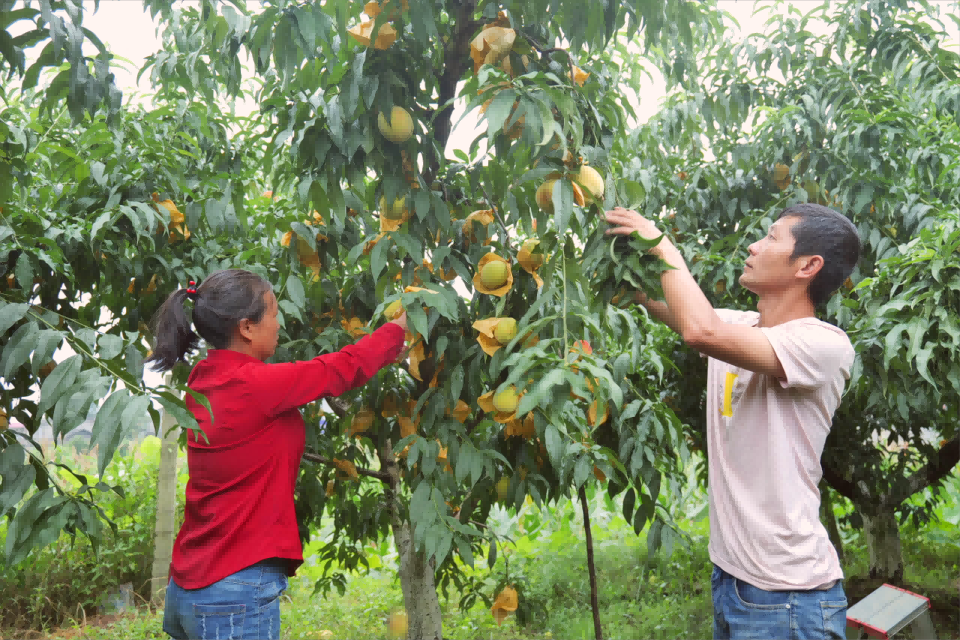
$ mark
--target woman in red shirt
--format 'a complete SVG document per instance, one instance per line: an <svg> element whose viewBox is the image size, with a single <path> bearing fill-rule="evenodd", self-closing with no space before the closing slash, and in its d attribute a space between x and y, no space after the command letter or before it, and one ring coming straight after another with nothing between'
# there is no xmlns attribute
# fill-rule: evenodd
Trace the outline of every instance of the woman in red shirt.
<svg viewBox="0 0 960 640"><path fill-rule="evenodd" d="M279 331L277 302L270 283L250 271L232 269L215 272L200 285L172 293L155 317L156 344L149 359L159 371L169 370L197 347L201 337L210 348L207 357L196 364L187 380L189 388L207 397L213 414L188 394L186 402L202 433L190 430L187 438L189 479L186 490L184 522L176 538L165 601L163 630L175 639L279 638L279 597L303 560L294 507L294 492L305 441L305 426L298 408L325 396L337 396L365 383L382 368L396 361L404 345L406 314L340 351L301 362L265 364L275 351ZM192 323L199 336L193 332L184 305L192 300Z"/></svg>

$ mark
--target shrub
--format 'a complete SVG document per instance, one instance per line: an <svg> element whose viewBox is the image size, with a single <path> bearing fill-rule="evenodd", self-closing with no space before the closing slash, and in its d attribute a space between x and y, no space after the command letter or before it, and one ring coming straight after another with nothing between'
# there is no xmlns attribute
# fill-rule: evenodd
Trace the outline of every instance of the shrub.
<svg viewBox="0 0 960 640"><path fill-rule="evenodd" d="M61 625L70 618L78 618L95 613L106 597L120 585L130 582L139 598L148 598L153 556L153 542L157 495L157 482L160 454L160 440L150 436L138 446L129 446L117 455L104 474L103 481L112 486L119 486L122 492L100 492L98 504L117 526L116 532L107 529L96 553L87 537L64 535L48 546L33 552L15 567L0 563L0 601L5 604L0 611L0 629L39 630ZM89 466L95 467L96 453L80 454L65 446L56 452L57 462L66 462L78 472L90 471ZM186 481L186 465L181 461L177 496L182 496ZM79 482L67 473L61 477L63 487L79 487ZM0 545L6 542L7 522L0 523ZM177 528L183 521L182 497L178 499Z"/></svg>

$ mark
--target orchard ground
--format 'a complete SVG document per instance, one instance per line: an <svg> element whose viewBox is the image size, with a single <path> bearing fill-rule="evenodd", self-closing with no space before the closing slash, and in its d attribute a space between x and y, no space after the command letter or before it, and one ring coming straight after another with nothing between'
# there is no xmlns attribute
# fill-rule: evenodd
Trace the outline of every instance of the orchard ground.
<svg viewBox="0 0 960 640"><path fill-rule="evenodd" d="M690 539L689 547L680 542L648 559L645 531L638 537L619 515L619 500L611 500L603 493L589 492L597 562L601 613L605 638L706 638L711 636L710 575L705 492L695 488L677 503L675 516ZM446 639L525 638L593 638L593 630L580 505L565 501L540 513L529 503L518 513L498 507L488 524L513 539L492 572L480 558L473 575L485 583L488 597L506 570L512 581L523 586L522 601L532 615L532 622L522 626L512 614L501 627L494 621L488 604L481 601L461 612L457 592L441 599ZM403 600L396 571L397 557L392 540L365 549L372 570L349 580L344 595L313 596L313 586L321 571L313 560L313 552L330 531L321 529L304 551L306 560L282 600L282 638L392 638L389 624L402 616ZM909 525L902 528L908 588L930 597L939 639L960 638L960 609L957 599L960 539L960 471L955 471L945 486L947 497L937 514L940 521L918 531ZM162 611L145 604L144 600L134 611L96 616L97 607L81 607L58 628L26 630L2 629L0 636L63 639L162 638ZM848 599L855 603L880 584L864 578L869 563L861 534L844 523L850 511L849 505L840 503L835 508L844 541ZM112 471L119 476L151 475L156 462L146 446L139 453L122 457ZM149 512L153 495L145 495L143 513ZM181 461L181 484L186 479Z"/></svg>

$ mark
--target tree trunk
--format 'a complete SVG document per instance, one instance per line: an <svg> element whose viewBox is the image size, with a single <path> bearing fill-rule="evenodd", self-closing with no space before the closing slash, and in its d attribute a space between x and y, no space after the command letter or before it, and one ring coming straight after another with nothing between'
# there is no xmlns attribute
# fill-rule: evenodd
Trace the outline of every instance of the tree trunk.
<svg viewBox="0 0 960 640"><path fill-rule="evenodd" d="M602 628L599 614L598 595L598 589L591 529L589 514L589 505L586 493L585 488L582 484L579 490L579 496L581 503L583 513L587 552L588 569L591 589L591 602L594 624L596 640L603 640Z"/></svg>
<svg viewBox="0 0 960 640"><path fill-rule="evenodd" d="M150 587L150 599L156 602L161 602L168 582L168 574L176 531L175 527L177 483L178 442L179 430L174 419L167 411L163 411L161 419L161 454L157 490L157 505L154 540L154 555ZM169 373L166 382L169 386L172 378Z"/></svg>
<svg viewBox="0 0 960 640"><path fill-rule="evenodd" d="M385 483L387 507L390 511L395 542L399 556L399 574L407 619L407 640L442 640L442 621L438 595L434 578L434 564L428 561L422 552L416 552L410 522L400 520L397 507L398 489L400 480L399 469L392 451L392 442L388 439L380 445L378 452L382 471L387 476Z"/></svg>
<svg viewBox="0 0 960 640"><path fill-rule="evenodd" d="M869 572L870 578L880 578L890 583L899 585L903 583L904 565L899 530L894 511L890 510L882 510L878 515L869 515L862 512L863 524L863 530L869 553L870 564Z"/></svg>
<svg viewBox="0 0 960 640"><path fill-rule="evenodd" d="M434 579L434 569L431 562L427 561L423 552L414 552L414 543L409 522L394 525L394 535L400 559L400 578L408 624L407 633L407 640L442 640L442 621L438 595Z"/></svg>
<svg viewBox="0 0 960 640"><path fill-rule="evenodd" d="M824 480L820 482L821 503L821 520L824 524L826 528L831 542L835 548L841 563L844 559L843 543L839 531L833 505L832 495L832 491Z"/></svg>

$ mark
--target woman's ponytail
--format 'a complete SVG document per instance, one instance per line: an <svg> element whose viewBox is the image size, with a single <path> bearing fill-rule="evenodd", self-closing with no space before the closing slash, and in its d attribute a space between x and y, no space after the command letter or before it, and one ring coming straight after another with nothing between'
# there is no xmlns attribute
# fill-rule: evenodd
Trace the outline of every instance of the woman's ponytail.
<svg viewBox="0 0 960 640"><path fill-rule="evenodd" d="M184 308L184 304L188 297L188 289L179 289L171 294L162 305L153 319L153 328L155 339L152 354L146 359L147 363L155 363L153 369L161 372L170 371L178 362L185 361L186 354L196 349L199 344L199 337L191 329L191 323Z"/></svg>

